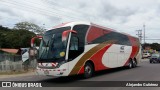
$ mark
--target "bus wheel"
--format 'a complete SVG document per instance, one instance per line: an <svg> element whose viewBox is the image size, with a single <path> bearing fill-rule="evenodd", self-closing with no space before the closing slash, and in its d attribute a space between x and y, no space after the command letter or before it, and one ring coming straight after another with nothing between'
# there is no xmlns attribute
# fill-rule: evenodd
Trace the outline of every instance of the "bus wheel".
<svg viewBox="0 0 160 90"><path fill-rule="evenodd" d="M133 68L137 67L137 63L135 58L132 62L133 62Z"/></svg>
<svg viewBox="0 0 160 90"><path fill-rule="evenodd" d="M129 62L128 67L130 70L133 66L133 63L132 58Z"/></svg>
<svg viewBox="0 0 160 90"><path fill-rule="evenodd" d="M94 70L93 69L93 65L92 67L91 63L86 63L84 67L84 77L86 78L90 78L93 74Z"/></svg>

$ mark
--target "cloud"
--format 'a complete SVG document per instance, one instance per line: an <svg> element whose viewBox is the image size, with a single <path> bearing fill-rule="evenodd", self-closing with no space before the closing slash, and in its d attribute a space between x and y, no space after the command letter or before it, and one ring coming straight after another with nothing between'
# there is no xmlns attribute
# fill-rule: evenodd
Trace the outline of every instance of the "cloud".
<svg viewBox="0 0 160 90"><path fill-rule="evenodd" d="M155 38L159 38L157 34L158 33L159 33L160 26L159 21L160 23L160 1L158 0L127 0L53 0L23 0L25 1L19 0L1 0L0 3L0 24L7 26L12 27L17 23L21 21L29 21L41 26L45 24L45 28L50 28L57 24L66 22L75 21L90 21L97 24L116 29L116 30L121 31L132 34L132 35L136 36L136 32L135 30L139 29L143 29L143 25L145 22L147 31L146 32L148 36L147 37L151 38L151 36L155 36ZM156 34L152 32L157 32Z"/></svg>
<svg viewBox="0 0 160 90"><path fill-rule="evenodd" d="M17 16L18 14L16 12L15 13L13 9L6 8L0 7L0 9L1 13L5 14L9 16Z"/></svg>

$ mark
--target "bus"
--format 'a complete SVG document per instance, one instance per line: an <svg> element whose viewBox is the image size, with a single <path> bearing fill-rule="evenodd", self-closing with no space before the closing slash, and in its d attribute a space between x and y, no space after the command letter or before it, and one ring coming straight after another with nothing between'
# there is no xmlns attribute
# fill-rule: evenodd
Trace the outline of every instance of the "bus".
<svg viewBox="0 0 160 90"><path fill-rule="evenodd" d="M141 55L141 48L139 39L135 37L125 33L118 32L112 29L108 28L88 22L71 22L67 23L64 23L60 25L56 26L52 29L47 31L43 34L38 52L37 63L36 73L39 75L56 76L66 76L83 74L85 78L89 78L89 77L93 76L94 72L102 70L120 67L124 67L133 68L137 66L140 61Z"/></svg>

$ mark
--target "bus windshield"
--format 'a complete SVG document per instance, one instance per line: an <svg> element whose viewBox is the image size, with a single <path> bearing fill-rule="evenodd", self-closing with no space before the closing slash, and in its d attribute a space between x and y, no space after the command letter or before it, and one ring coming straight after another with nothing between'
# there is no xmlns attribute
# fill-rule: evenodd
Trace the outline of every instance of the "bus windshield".
<svg viewBox="0 0 160 90"><path fill-rule="evenodd" d="M63 41L62 43L62 33L63 31L71 29L70 27L62 27L64 28L59 28L47 31L44 35L41 41L40 48L39 47L38 61L41 62L60 62L65 60L66 45Z"/></svg>

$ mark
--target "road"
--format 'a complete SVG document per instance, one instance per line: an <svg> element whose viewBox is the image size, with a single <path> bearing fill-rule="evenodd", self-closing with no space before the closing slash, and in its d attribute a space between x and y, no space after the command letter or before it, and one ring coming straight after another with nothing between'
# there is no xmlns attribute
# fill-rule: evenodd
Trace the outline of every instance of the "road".
<svg viewBox="0 0 160 90"><path fill-rule="evenodd" d="M99 72L96 73L94 77L88 79L84 79L80 76L74 76L68 77L56 78L44 76L38 76L34 75L17 77L11 78L6 78L0 79L0 81L39 81L43 83L44 82L48 84L49 85L57 86L59 85L63 85L59 87L51 87L35 88L32 89L36 90L40 90L38 89L47 90L83 90L81 89L86 90L84 89L89 90L87 89L98 90L96 89L104 90L108 89L109 90L129 90L127 89L134 90L143 90L141 89L148 90L160 90L160 87L136 87L132 88L128 87L74 87L75 86L73 85L84 83L88 81L90 81L89 86L98 86L103 83L100 81L160 81L160 64L151 64L147 61L149 60L143 60L142 63L139 64L138 67L131 69L120 68L108 70L103 71ZM3 90L20 90L23 88L3 88ZM73 86L73 87L62 87L64 86ZM25 88L23 89L27 90L30 88ZM92 83L92 82L96 82L97 83ZM0 89L2 90L1 87Z"/></svg>

